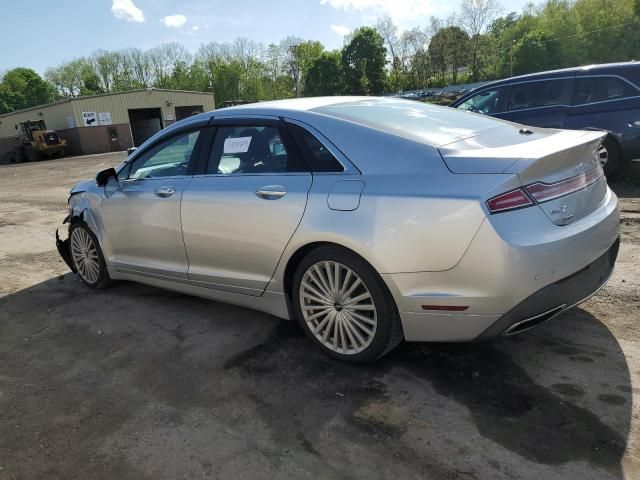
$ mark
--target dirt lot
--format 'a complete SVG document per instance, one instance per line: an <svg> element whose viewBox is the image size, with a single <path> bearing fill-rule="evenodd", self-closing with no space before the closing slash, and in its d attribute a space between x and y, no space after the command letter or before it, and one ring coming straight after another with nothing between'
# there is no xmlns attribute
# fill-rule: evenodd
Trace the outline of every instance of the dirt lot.
<svg viewBox="0 0 640 480"><path fill-rule="evenodd" d="M87 289L67 270L55 251L53 232L64 216L68 189L77 180L93 176L95 171L121 162L121 153L0 167L0 479L63 478L95 479L260 478L589 479L640 478L640 194L639 187L617 186L622 210L622 244L617 269L609 285L592 300L528 334L482 345L404 345L374 366L355 368L336 363L319 354L296 326L254 311L126 283L98 293Z"/></svg>

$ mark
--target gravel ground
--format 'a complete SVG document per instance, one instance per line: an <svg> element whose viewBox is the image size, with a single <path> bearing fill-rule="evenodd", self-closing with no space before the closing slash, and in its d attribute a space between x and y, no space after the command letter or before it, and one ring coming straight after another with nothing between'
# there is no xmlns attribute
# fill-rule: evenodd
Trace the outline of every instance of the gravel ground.
<svg viewBox="0 0 640 480"><path fill-rule="evenodd" d="M122 160L122 154L108 154L0 167L0 479L103 479L252 478L597 479L640 479L640 269L640 188L627 185L614 186L621 198L622 244L616 271L609 285L589 302L526 334L485 344L405 344L373 366L352 368L332 361L316 351L297 326L254 311L127 283L99 292L86 290L56 255L53 234L65 214L67 192L72 184Z"/></svg>

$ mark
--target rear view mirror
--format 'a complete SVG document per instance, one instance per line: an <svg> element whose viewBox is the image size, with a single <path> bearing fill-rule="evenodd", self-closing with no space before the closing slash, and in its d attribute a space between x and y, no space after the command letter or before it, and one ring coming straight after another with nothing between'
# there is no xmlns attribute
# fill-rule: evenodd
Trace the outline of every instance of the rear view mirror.
<svg viewBox="0 0 640 480"><path fill-rule="evenodd" d="M116 170L113 168L108 168L97 173L96 178L96 184L101 187L106 186L110 178L117 180L118 179Z"/></svg>

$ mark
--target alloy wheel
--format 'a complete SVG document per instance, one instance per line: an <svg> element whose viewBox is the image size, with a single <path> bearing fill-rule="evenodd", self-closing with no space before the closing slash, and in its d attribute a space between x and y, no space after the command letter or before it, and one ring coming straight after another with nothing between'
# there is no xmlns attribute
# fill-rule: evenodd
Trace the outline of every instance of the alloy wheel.
<svg viewBox="0 0 640 480"><path fill-rule="evenodd" d="M79 227L73 229L71 233L71 240L70 244L71 253L74 263L79 274L85 282L92 284L96 283L100 276L101 267L97 248L92 238L84 228Z"/></svg>
<svg viewBox="0 0 640 480"><path fill-rule="evenodd" d="M310 266L303 275L299 291L299 302L306 325L317 340L332 351L342 354L352 355L362 352L372 343L377 329L377 310L372 295L363 280L352 270L339 262L331 261L322 261Z"/></svg>
<svg viewBox="0 0 640 480"><path fill-rule="evenodd" d="M608 161L609 155L607 148L603 145L602 144L598 150L598 155L601 166L604 167Z"/></svg>

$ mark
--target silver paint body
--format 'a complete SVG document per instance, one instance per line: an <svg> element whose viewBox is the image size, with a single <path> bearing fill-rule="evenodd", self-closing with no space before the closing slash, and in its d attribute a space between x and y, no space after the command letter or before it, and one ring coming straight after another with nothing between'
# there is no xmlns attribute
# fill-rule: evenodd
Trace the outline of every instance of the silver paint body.
<svg viewBox="0 0 640 480"><path fill-rule="evenodd" d="M333 97L291 100L248 105L201 114L166 129L147 142L152 143L186 124L203 125L220 118L283 118L307 127L346 167L342 174L317 173L224 175L202 175L120 182L120 189L107 199L105 189L88 180L74 187L70 201L71 215L82 216L98 238L112 279L130 280L257 309L284 318L290 318L284 283L286 265L298 250L317 242L340 244L363 257L379 272L397 304L407 341L454 341L474 339L510 309L536 291L585 267L605 252L617 239L619 218L616 196L610 191L604 178L586 189L539 206L490 215L485 204L488 198L535 181L555 182L593 167L593 152L604 136L598 132L533 129L534 135L521 135L519 125L439 107L428 107L428 134L377 128L318 112L318 108L344 102L391 102L395 108L412 109L415 102L385 99ZM466 312L424 312L422 305L468 305ZM287 194L271 201L254 195L255 190L265 187L283 189ZM574 216L566 226L550 212L564 209ZM153 194L158 187L173 187L176 193L165 199ZM465 125L473 117L473 126Z"/></svg>

